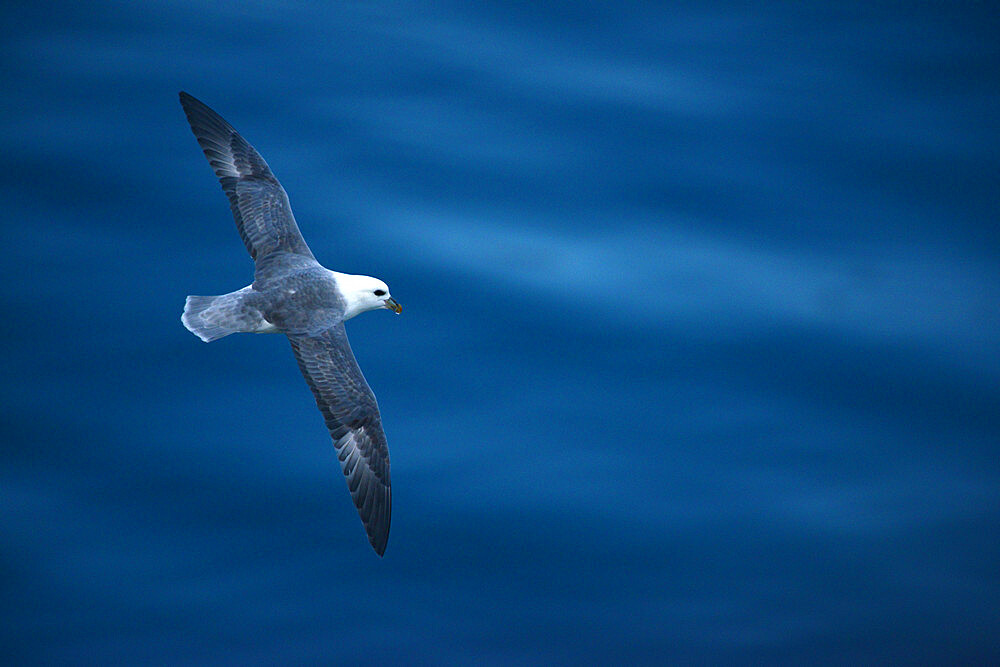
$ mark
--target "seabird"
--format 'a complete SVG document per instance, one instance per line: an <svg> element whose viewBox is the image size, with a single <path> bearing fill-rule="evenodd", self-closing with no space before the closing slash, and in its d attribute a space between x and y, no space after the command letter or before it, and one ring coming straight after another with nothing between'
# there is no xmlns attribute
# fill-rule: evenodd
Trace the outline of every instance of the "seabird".
<svg viewBox="0 0 1000 667"><path fill-rule="evenodd" d="M351 495L375 552L382 557L388 541L391 507L390 464L386 438L375 396L364 378L348 342L343 322L363 312L385 308L399 314L402 306L391 297L386 283L373 277L329 271L318 263L299 231L286 193L261 156L229 123L202 102L182 91L179 98L192 130L227 195L240 235L255 264L253 284L220 296L188 296L181 320L187 329L207 343L235 332L282 333L288 338L302 374L311 389L328 428Z"/></svg>

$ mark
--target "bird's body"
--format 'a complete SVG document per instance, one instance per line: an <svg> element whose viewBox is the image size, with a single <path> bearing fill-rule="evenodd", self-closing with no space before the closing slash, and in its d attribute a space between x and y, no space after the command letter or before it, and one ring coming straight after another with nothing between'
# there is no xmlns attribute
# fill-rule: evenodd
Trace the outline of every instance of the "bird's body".
<svg viewBox="0 0 1000 667"><path fill-rule="evenodd" d="M354 276L327 270L314 260L306 262L293 262L278 275L254 283L232 293L215 297L189 296L182 321L187 328L207 342L231 333L316 333L335 323L345 321L368 309L364 300L353 298L357 291L352 286L361 279L373 280L366 276Z"/></svg>
<svg viewBox="0 0 1000 667"><path fill-rule="evenodd" d="M375 551L382 556L387 542L391 509L391 493L388 450L377 405L350 348L342 322L368 310L387 308L398 313L401 309L382 281L372 277L332 272L319 264L301 236L282 187L258 153L222 117L188 94L179 94L191 127L230 201L239 232L255 263L254 283L232 293L216 296L188 296L182 318L184 326L207 343L235 332L286 334L331 435L350 491Z"/></svg>

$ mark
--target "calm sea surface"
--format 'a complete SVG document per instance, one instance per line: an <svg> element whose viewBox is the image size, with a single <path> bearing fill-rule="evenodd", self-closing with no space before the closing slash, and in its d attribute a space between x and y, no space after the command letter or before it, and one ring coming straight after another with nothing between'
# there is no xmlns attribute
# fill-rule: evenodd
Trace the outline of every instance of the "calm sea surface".
<svg viewBox="0 0 1000 667"><path fill-rule="evenodd" d="M1000 18L991 3L542 4L215 3L58 3L3 9L0 72L3 384L0 388L0 659L15 663L506 663L962 663L1000 660ZM341 271L379 275L405 307L402 316L373 312L348 323L354 350L379 400L392 454L394 521L385 559L374 556L351 504L324 425L283 336L233 336L205 346L178 321L186 295L223 293L249 284L253 272L226 205L175 98L183 88L217 109L259 149L285 186L304 234L321 262Z"/></svg>

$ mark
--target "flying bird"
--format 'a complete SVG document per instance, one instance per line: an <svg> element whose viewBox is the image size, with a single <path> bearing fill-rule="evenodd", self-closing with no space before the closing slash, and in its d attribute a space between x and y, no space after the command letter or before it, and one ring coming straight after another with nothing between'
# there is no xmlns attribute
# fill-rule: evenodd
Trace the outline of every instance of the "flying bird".
<svg viewBox="0 0 1000 667"><path fill-rule="evenodd" d="M328 428L351 495L375 552L382 557L388 540L391 509L390 465L386 438L375 396L364 378L348 342L343 322L365 311L383 309L401 313L401 305L391 297L387 285L377 278L330 271L319 264L298 229L285 191L257 151L222 117L191 95L181 91L180 101L192 130L228 198L239 233L255 264L253 283L232 293L216 296L188 296L181 320L187 329L207 343L235 332L282 333L289 339L295 357Z"/></svg>

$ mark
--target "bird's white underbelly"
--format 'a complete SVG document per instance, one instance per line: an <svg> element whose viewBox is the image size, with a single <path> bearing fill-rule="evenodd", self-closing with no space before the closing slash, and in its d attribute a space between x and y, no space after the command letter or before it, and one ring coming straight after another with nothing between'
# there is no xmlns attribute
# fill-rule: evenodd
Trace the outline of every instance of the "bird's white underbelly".
<svg viewBox="0 0 1000 667"><path fill-rule="evenodd" d="M271 334L280 333L280 331L277 327L263 319L262 318L261 323L258 327L254 332L260 334Z"/></svg>

